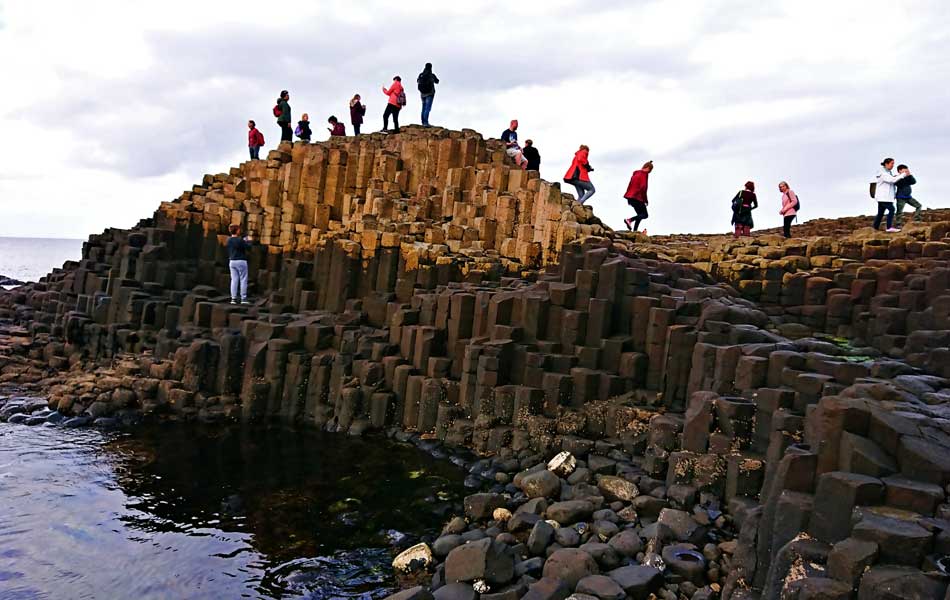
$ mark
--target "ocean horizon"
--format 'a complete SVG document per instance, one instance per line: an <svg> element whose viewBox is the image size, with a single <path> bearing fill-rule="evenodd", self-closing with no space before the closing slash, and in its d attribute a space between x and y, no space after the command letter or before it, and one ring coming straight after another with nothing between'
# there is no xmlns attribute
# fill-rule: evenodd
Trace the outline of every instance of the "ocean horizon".
<svg viewBox="0 0 950 600"><path fill-rule="evenodd" d="M56 268L61 268L64 262L71 260L80 260L84 239L58 238L17 237L0 237L0 276L26 282L35 282Z"/></svg>

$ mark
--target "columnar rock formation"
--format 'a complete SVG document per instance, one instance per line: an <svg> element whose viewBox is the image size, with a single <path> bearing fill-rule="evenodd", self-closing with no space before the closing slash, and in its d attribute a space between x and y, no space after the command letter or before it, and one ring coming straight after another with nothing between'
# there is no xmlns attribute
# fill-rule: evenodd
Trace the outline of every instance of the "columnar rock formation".
<svg viewBox="0 0 950 600"><path fill-rule="evenodd" d="M50 406L66 415L163 414L187 418L278 418L351 433L398 428L487 454L494 473L521 470L564 450L578 459L582 475L553 476L540 496L614 510L623 527L679 552L707 542L711 523L738 537L714 570L705 566L690 588L696 597L782 598L887 598L899 590L921 590L918 597L943 598L950 526L950 453L950 218L942 212L892 238L869 232L786 241L771 235L743 241L707 237L650 239L610 231L553 185L509 165L499 144L472 133L405 129L407 133L284 147L197 186L130 231L109 230L84 244L83 258L37 283L0 296L0 316L29 327L20 354L0 359L8 378L51 370L109 368L109 376L50 386ZM497 539L465 550L473 556L527 552L553 558L546 576L568 555L529 539L525 522L466 507L470 527L485 526ZM261 242L251 257L254 305L228 305L223 236L232 222L258 232ZM528 588L527 567L496 577L491 586L516 598ZM536 501L529 510L568 527L593 512L541 508ZM496 477L498 490L513 493L512 508L533 495L522 477ZM580 530L577 543L620 535L614 526ZM599 555L581 561L592 573L607 568ZM711 514L713 504L728 509L726 522ZM633 584L619 584L630 597L641 597ZM459 563L441 572L469 574ZM545 579L528 593L543 597ZM674 571L668 580L678 585L685 571Z"/></svg>

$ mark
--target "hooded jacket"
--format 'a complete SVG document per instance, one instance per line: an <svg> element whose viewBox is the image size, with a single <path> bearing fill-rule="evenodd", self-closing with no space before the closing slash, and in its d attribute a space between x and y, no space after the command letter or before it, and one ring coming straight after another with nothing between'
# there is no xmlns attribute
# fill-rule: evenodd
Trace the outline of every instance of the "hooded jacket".
<svg viewBox="0 0 950 600"><path fill-rule="evenodd" d="M359 125L363 123L363 116L365 115L366 109L364 105L358 101L350 105L350 111L351 123L354 125Z"/></svg>
<svg viewBox="0 0 950 600"><path fill-rule="evenodd" d="M640 169L633 172L629 183L624 198L628 200L634 200L639 201L646 205L648 202L647 194L648 184L648 172Z"/></svg>
<svg viewBox="0 0 950 600"><path fill-rule="evenodd" d="M300 131L299 137L303 140L310 140L312 136L312 132L311 130L309 121L304 121L302 120L298 122L298 127Z"/></svg>
<svg viewBox="0 0 950 600"><path fill-rule="evenodd" d="M588 162L589 150L581 149L576 152L570 167L564 176L565 183L575 180L590 182L589 173L592 169Z"/></svg>
<svg viewBox="0 0 950 600"><path fill-rule="evenodd" d="M908 174L901 174L895 175L889 170L882 167L878 174L876 175L874 183L876 183L875 200L880 203L884 203L893 202L896 196L896 183L905 178Z"/></svg>
<svg viewBox="0 0 950 600"><path fill-rule="evenodd" d="M394 80L390 88L382 88L384 94L389 96L388 104L392 105L398 108L402 108L399 102L399 94L403 92L404 89L400 81L396 81Z"/></svg>
<svg viewBox="0 0 950 600"><path fill-rule="evenodd" d="M431 96L435 94L435 84L440 83L438 78L428 66L423 72L418 75L417 80L418 89L422 97Z"/></svg>
<svg viewBox="0 0 950 600"><path fill-rule="evenodd" d="M289 124L292 120L291 115L291 108L288 102L281 98L278 102L278 106L281 112L280 116L276 119L278 123L285 123Z"/></svg>

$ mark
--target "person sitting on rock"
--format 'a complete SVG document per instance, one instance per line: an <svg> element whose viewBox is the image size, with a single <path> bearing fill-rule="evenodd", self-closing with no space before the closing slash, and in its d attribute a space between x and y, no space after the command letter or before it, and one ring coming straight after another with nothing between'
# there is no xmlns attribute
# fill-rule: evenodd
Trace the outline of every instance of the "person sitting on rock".
<svg viewBox="0 0 950 600"><path fill-rule="evenodd" d="M329 116L328 123L332 126L328 128L331 136L346 136L345 128L344 124L340 123L336 116Z"/></svg>
<svg viewBox="0 0 950 600"><path fill-rule="evenodd" d="M578 196L577 201L582 205L596 192L588 174L594 170L588 162L589 150L589 146L581 144L569 168L564 177L565 182L574 186Z"/></svg>
<svg viewBox="0 0 950 600"><path fill-rule="evenodd" d="M307 113L304 113L301 118L295 131L295 133L301 141L307 142L311 142L312 133L309 122L309 117Z"/></svg>
<svg viewBox="0 0 950 600"><path fill-rule="evenodd" d="M245 238L240 237L241 229L239 225L233 224L229 226L230 236L226 245L229 258L231 304L247 304L248 272L247 251L253 244L253 235Z"/></svg>
<svg viewBox="0 0 950 600"><path fill-rule="evenodd" d="M743 189L739 191L733 199L732 206L733 215L731 223L735 225L734 236L737 238L741 236L751 236L751 230L754 225L752 215L752 211L758 207L757 199L754 190L754 182L747 181Z"/></svg>
<svg viewBox="0 0 950 600"><path fill-rule="evenodd" d="M526 170L533 171L538 171L540 167L540 155L538 151L534 146L532 140L528 139L525 143L525 146L521 152L527 161Z"/></svg>
<svg viewBox="0 0 950 600"><path fill-rule="evenodd" d="M648 178L653 169L653 165L652 161L648 161L643 165L641 169L634 171L628 184L628 188L624 196L628 203L636 212L635 216L624 220L624 223L628 229L637 232L642 219L643 221L649 217L647 209L648 200L647 196L648 182Z"/></svg>
<svg viewBox="0 0 950 600"><path fill-rule="evenodd" d="M256 127L255 121L249 119L248 124L249 129L248 140L250 159L255 160L259 160L259 150L265 143L263 135Z"/></svg>
<svg viewBox="0 0 950 600"><path fill-rule="evenodd" d="M896 196L896 183L911 175L908 168L904 173L893 175L892 170L895 162L893 158L885 158L881 164L882 168L875 177L872 197L877 201L878 207L877 213L873 223L873 229L878 230L886 212L886 222L887 232L898 232L901 230L893 227L893 218L895 210L894 203Z"/></svg>
<svg viewBox="0 0 950 600"><path fill-rule="evenodd" d="M778 188L782 195L782 205L780 211L780 215L782 215L784 220L783 227L783 234L785 238L791 238L791 225L797 215L799 204L797 196L790 188L786 181L779 184Z"/></svg>
<svg viewBox="0 0 950 600"><path fill-rule="evenodd" d="M405 104L406 97L401 81L401 77L397 75L393 79L393 83L388 89L384 86L382 89L383 93L388 96L388 102L383 116L384 122L384 126L381 132L388 132L388 127L389 117L392 116L394 125L393 133L399 133L400 130L398 120L398 116L401 109Z"/></svg>
<svg viewBox="0 0 950 600"><path fill-rule="evenodd" d="M910 174L909 169L907 165L902 164L897 166L898 174L906 174L905 178L899 181L896 185L896 208L895 227L899 229L902 225L903 217L903 210L905 205L909 205L915 208L913 219L915 223L920 223L922 219L921 211L923 206L912 196L912 186L917 183L914 176Z"/></svg>
<svg viewBox="0 0 950 600"><path fill-rule="evenodd" d="M510 122L509 128L504 131L501 136L501 140L505 143L506 154L513 159L516 165L523 169L527 169L527 160L524 155L518 142L517 132L518 124L517 119Z"/></svg>

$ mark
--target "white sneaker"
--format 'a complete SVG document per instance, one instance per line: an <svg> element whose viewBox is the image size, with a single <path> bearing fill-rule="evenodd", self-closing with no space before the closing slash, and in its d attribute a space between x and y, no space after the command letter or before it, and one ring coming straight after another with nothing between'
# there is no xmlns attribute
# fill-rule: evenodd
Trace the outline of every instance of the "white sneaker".
<svg viewBox="0 0 950 600"><path fill-rule="evenodd" d="M902 229L892 227L885 230L889 233L894 233L902 231L900 230Z"/></svg>

